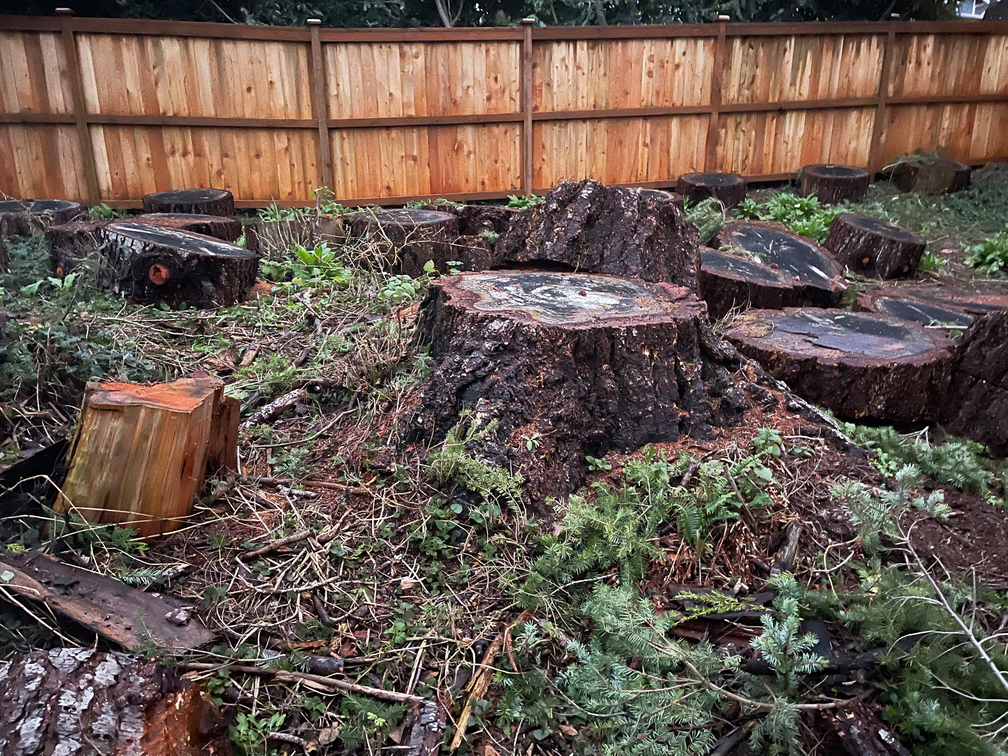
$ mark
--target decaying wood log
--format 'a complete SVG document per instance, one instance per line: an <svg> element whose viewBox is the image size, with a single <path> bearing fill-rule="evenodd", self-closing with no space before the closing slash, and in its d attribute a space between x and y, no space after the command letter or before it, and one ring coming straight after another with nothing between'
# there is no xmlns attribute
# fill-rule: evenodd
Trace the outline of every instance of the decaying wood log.
<svg viewBox="0 0 1008 756"><path fill-rule="evenodd" d="M718 200L728 209L735 207L745 199L747 191L747 181L741 176L729 173L688 173L679 177L676 187L676 192L680 195L690 199L695 203L712 197Z"/></svg>
<svg viewBox="0 0 1008 756"><path fill-rule="evenodd" d="M597 181L587 180L581 182L565 181L548 193L543 202L520 212L496 246L497 266L516 263L526 265L541 264L560 265L571 270L635 278L655 282L669 282L691 287L695 285L699 261L697 228L686 220L673 198L662 193L642 193L633 189L605 186Z"/></svg>
<svg viewBox="0 0 1008 756"><path fill-rule="evenodd" d="M784 381L800 396L827 408L844 418L857 419L867 418L892 423L911 423L933 420L936 413L936 402L947 390L954 357L954 342L939 331L878 314L827 310L790 309L781 311L751 310L737 317L723 335L741 351L756 360L774 376Z"/></svg>
<svg viewBox="0 0 1008 756"><path fill-rule="evenodd" d="M969 166L950 159L939 159L932 162L900 161L892 170L892 179L900 190L908 192L918 192L931 195L939 195L954 192L969 187L971 179L971 170Z"/></svg>
<svg viewBox="0 0 1008 756"><path fill-rule="evenodd" d="M146 213L135 218L134 222L157 227L168 228L210 236L233 244L241 235L242 231L241 223L237 219L215 215L203 215L187 213Z"/></svg>
<svg viewBox="0 0 1008 756"><path fill-rule="evenodd" d="M46 651L33 651L0 664L0 753L4 756L30 756L46 754L57 756L102 756L136 754L147 756L229 756L232 752L225 719L197 684L181 679L178 674L151 659L114 652L99 652L93 649L59 648Z"/></svg>
<svg viewBox="0 0 1008 756"><path fill-rule="evenodd" d="M801 196L813 196L823 203L837 203L847 201L859 201L865 196L870 185L870 175L866 170L850 166L827 164L816 164L802 167L801 176Z"/></svg>
<svg viewBox="0 0 1008 756"><path fill-rule="evenodd" d="M235 216L234 198L230 191L219 189L188 189L184 190L175 190L143 195L143 213L174 213L213 215L231 218Z"/></svg>
<svg viewBox="0 0 1008 756"><path fill-rule="evenodd" d="M366 238L376 246L379 256L394 269L411 276L422 275L427 261L433 262L437 271L447 272L447 262L455 260L455 242L459 236L459 221L455 215L443 212L413 208L386 210L367 209L357 214L351 222L351 236Z"/></svg>
<svg viewBox="0 0 1008 756"><path fill-rule="evenodd" d="M887 279L910 275L915 272L926 246L926 240L892 223L868 216L849 213L842 213L833 220L825 245L841 263L859 274Z"/></svg>
<svg viewBox="0 0 1008 756"><path fill-rule="evenodd" d="M98 260L98 251L106 241L105 230L111 221L103 219L82 219L54 226L46 231L46 237L50 244L50 261L55 275L61 278L77 269L83 261L90 259Z"/></svg>
<svg viewBox="0 0 1008 756"><path fill-rule="evenodd" d="M746 253L758 262L797 278L797 302L803 305L827 307L838 303L846 288L841 267L828 251L809 238L798 235L780 224L755 221L734 221L728 223L715 237L715 243L724 249Z"/></svg>
<svg viewBox="0 0 1008 756"><path fill-rule="evenodd" d="M702 248L700 274L698 278L699 290L708 307L710 317L715 319L723 317L733 310L754 308L767 309L781 309L798 304L799 287L795 278L781 271L739 255Z"/></svg>
<svg viewBox="0 0 1008 756"><path fill-rule="evenodd" d="M0 201L0 241L9 236L32 233L34 231L43 231L52 226L69 222L87 215L87 208L79 203L63 200L37 199L39 200L8 200Z"/></svg>
<svg viewBox="0 0 1008 756"><path fill-rule="evenodd" d="M225 397L223 382L213 378L191 378L166 384L90 383L86 389L78 429L70 450L67 478L55 505L58 512L73 511L93 523L113 523L137 530L141 536L158 535L176 529L191 512L207 474L214 474L218 468L235 469L238 415L236 399Z"/></svg>

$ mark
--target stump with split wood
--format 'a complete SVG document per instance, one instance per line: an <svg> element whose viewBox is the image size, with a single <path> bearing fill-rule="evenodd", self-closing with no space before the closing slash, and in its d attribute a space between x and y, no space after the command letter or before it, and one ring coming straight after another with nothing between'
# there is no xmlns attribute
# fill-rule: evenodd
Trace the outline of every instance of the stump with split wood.
<svg viewBox="0 0 1008 756"><path fill-rule="evenodd" d="M676 187L676 192L680 195L691 199L694 203L713 197L722 203L726 209L730 209L738 205L745 199L747 191L747 181L741 176L729 173L705 173L701 172L685 174L679 177Z"/></svg>
<svg viewBox="0 0 1008 756"><path fill-rule="evenodd" d="M968 165L949 159L938 159L931 162L901 161L892 170L892 179L900 190L908 192L918 192L930 195L939 195L958 191L969 187L971 178L971 169Z"/></svg>
<svg viewBox="0 0 1008 756"><path fill-rule="evenodd" d="M699 290L708 307L710 318L720 318L735 310L743 310L752 307L764 309L780 309L798 304L798 287L794 277L771 267L734 254L702 248L700 274L698 278Z"/></svg>
<svg viewBox="0 0 1008 756"><path fill-rule="evenodd" d="M954 355L954 342L939 331L878 314L809 309L788 309L781 311L752 310L739 316L725 332L725 337L742 352L756 360L774 376L786 382L799 396L829 409L844 418L869 419L892 423L928 422L935 418L938 403L947 389Z"/></svg>
<svg viewBox="0 0 1008 756"><path fill-rule="evenodd" d="M233 243L241 236L242 232L241 222L233 218L216 215L208 215L184 213L145 213L132 220L137 223L205 235Z"/></svg>
<svg viewBox="0 0 1008 756"><path fill-rule="evenodd" d="M104 253L110 267L120 270L120 287L136 302L157 304L162 302L175 309L185 304L191 307L206 308L229 306L239 302L255 281L258 272L259 256L253 252L208 236L136 223L113 223L105 229L107 240Z"/></svg>
<svg viewBox="0 0 1008 756"><path fill-rule="evenodd" d="M223 381L211 378L196 378L149 386L124 383L88 384L74 441L69 451L67 478L54 507L60 512L73 511L94 524L112 523L137 530L141 536L159 535L178 528L191 512L207 474L237 468L238 409L236 400L224 396Z"/></svg>
<svg viewBox="0 0 1008 756"><path fill-rule="evenodd" d="M423 275L425 264L432 261L437 271L446 272L450 261L466 261L456 255L464 255L466 250L457 244L459 233L459 221L456 215L444 212L416 208L388 209L370 209L362 211L353 218L350 226L351 236L365 239L376 247L378 254L395 270L411 276Z"/></svg>
<svg viewBox="0 0 1008 756"><path fill-rule="evenodd" d="M70 222L87 215L87 208L79 203L63 200L39 200L8 200L0 201L0 240L13 235L26 234L36 231L44 231L52 226Z"/></svg>
<svg viewBox="0 0 1008 756"><path fill-rule="evenodd" d="M926 240L892 223L868 216L849 213L842 213L833 220L825 245L841 263L860 274L887 279L911 275L915 272L926 246Z"/></svg>
<svg viewBox="0 0 1008 756"><path fill-rule="evenodd" d="M548 193L543 202L522 211L513 219L506 235L500 239L495 250L499 266L518 264L529 266L561 266L566 269L634 278L656 282L670 282L689 287L694 286L699 262L697 227L687 221L671 195L603 185L597 181L586 180L581 182L565 181Z"/></svg>
<svg viewBox="0 0 1008 756"><path fill-rule="evenodd" d="M46 237L50 245L50 261L55 275L61 278L77 269L83 261L90 259L97 260L99 251L107 239L105 231L112 221L101 219L85 219L57 225L47 230Z"/></svg>
<svg viewBox="0 0 1008 756"><path fill-rule="evenodd" d="M866 194L870 184L870 175L866 170L850 166L827 164L817 164L803 167L801 174L801 195L805 197L813 196L823 203L837 203L847 201L860 201Z"/></svg>
<svg viewBox="0 0 1008 756"><path fill-rule="evenodd" d="M755 221L734 221L728 223L715 237L715 242L721 247L737 253L747 254L754 260L796 279L796 304L827 307L837 303L846 289L842 268L827 250L809 238L796 234L780 224Z"/></svg>
<svg viewBox="0 0 1008 756"><path fill-rule="evenodd" d="M480 436L480 449L495 463L521 473L534 501L571 493L583 483L587 472L586 455L602 456L611 449L632 450L650 442L673 441L682 434L705 437L712 423L737 423L748 403L743 387L731 375L738 368L708 346L713 337L701 302L689 291L676 285L605 276L525 270L463 274L436 280L420 312L419 337L435 359L435 367L406 435L416 443L438 443L458 424Z"/></svg>
<svg viewBox="0 0 1008 756"><path fill-rule="evenodd" d="M167 191L143 195L143 213L191 214L212 215L233 218L235 214L234 198L230 191L219 189L187 189Z"/></svg>

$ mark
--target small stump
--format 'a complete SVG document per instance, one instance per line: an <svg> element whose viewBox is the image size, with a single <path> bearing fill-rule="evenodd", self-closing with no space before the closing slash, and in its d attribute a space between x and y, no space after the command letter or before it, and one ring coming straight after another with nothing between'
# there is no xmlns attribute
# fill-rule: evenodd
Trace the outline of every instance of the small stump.
<svg viewBox="0 0 1008 756"><path fill-rule="evenodd" d="M351 222L350 231L352 236L366 238L378 248L378 254L396 270L411 276L423 275L425 263L432 261L438 271L445 272L449 261L462 260L452 254L464 254L463 249L456 249L455 243L459 235L459 219L451 213L413 208L386 210L366 210L357 214Z"/></svg>
<svg viewBox="0 0 1008 756"><path fill-rule="evenodd" d="M892 223L868 216L848 213L842 213L834 219L825 245L839 261L857 273L887 279L911 275L915 272L926 246L926 240Z"/></svg>
<svg viewBox="0 0 1008 756"><path fill-rule="evenodd" d="M806 197L815 196L821 203L837 203L847 201L860 201L866 194L870 184L870 174L863 169L849 166L826 164L804 166L801 173L801 194Z"/></svg>
<svg viewBox="0 0 1008 756"><path fill-rule="evenodd" d="M796 282L793 276L737 255L704 248L701 251L701 266L698 281L701 295L706 302L710 318L721 318L735 310L753 308L768 309L780 309L797 304Z"/></svg>
<svg viewBox="0 0 1008 756"><path fill-rule="evenodd" d="M902 192L918 192L930 195L939 195L958 191L969 187L971 178L971 168L967 165L950 159L940 159L927 163L911 161L899 162L892 171L892 180Z"/></svg>
<svg viewBox="0 0 1008 756"><path fill-rule="evenodd" d="M723 248L743 251L757 261L796 279L796 303L814 306L827 307L837 303L846 289L842 268L824 248L812 240L794 233L780 224L755 221L734 221L729 223L715 237L716 243Z"/></svg>
<svg viewBox="0 0 1008 756"><path fill-rule="evenodd" d="M653 197L664 200L669 200L681 210L679 211L685 211L683 196L677 192L658 189L646 188L639 188L638 193L643 197Z"/></svg>
<svg viewBox="0 0 1008 756"><path fill-rule="evenodd" d="M713 197L722 203L726 209L730 209L738 205L745 199L747 191L747 181L741 176L729 173L688 173L679 177L675 191L683 197L687 197L696 202Z"/></svg>
<svg viewBox="0 0 1008 756"><path fill-rule="evenodd" d="M233 218L235 214L234 198L230 191L219 189L187 189L161 192L143 195L143 213L191 214L212 215Z"/></svg>
<svg viewBox="0 0 1008 756"><path fill-rule="evenodd" d="M134 222L154 226L202 234L233 243L242 235L242 227L240 222L233 218L216 215L208 215L181 213L147 213L134 218Z"/></svg>
<svg viewBox="0 0 1008 756"><path fill-rule="evenodd" d="M98 252L107 239L105 230L113 221L101 219L87 219L74 221L54 226L45 233L50 245L50 258L54 274L61 278L77 269L84 260L97 258Z"/></svg>
<svg viewBox="0 0 1008 756"><path fill-rule="evenodd" d="M828 408L841 417L897 423L927 422L933 420L948 385L955 343L938 331L878 314L822 310L789 309L782 311L751 310L739 316L724 334L727 339L805 399Z"/></svg>
<svg viewBox="0 0 1008 756"><path fill-rule="evenodd" d="M55 225L63 224L87 215L87 208L82 204L70 201L41 199L37 200L8 200L0 201L0 240L11 236L30 233L34 230L43 231Z"/></svg>

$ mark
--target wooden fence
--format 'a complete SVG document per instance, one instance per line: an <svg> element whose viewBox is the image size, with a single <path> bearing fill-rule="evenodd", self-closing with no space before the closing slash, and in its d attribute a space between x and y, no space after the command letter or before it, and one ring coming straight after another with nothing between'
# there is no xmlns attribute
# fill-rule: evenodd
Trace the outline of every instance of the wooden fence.
<svg viewBox="0 0 1008 756"><path fill-rule="evenodd" d="M230 188L239 206L312 204L315 188L328 185L343 202L394 204L417 198L488 199L531 190L540 193L565 178L593 177L610 184L669 187L681 173L699 170L731 170L760 180L790 177L805 163L830 162L879 168L898 153L942 147L953 157L974 164L1008 157L1008 22L749 24L615 27L386 30L348 30L82 18L65 15L49 18L0 16L0 191L8 196L70 198L135 208L144 192L199 186Z"/></svg>

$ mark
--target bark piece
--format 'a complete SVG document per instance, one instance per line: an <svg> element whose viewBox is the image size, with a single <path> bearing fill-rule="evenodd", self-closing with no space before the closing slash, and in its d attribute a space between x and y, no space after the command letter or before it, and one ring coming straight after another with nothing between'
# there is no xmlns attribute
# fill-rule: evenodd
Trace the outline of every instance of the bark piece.
<svg viewBox="0 0 1008 756"><path fill-rule="evenodd" d="M747 181L741 176L730 173L707 173L699 172L685 174L679 177L676 187L676 192L684 197L691 199L695 203L713 197L721 202L727 210L735 207L745 199L747 191Z"/></svg>
<svg viewBox="0 0 1008 756"><path fill-rule="evenodd" d="M782 271L734 254L703 248L701 256L701 266L698 280L701 296L706 301L711 318L722 318L733 310L753 307L763 309L780 309L798 304L798 295L795 278Z"/></svg>
<svg viewBox="0 0 1008 756"><path fill-rule="evenodd" d="M865 170L857 167L829 164L816 164L802 167L801 176L801 196L815 196L822 203L837 203L847 201L860 201L866 194L870 184L870 174Z"/></svg>
<svg viewBox="0 0 1008 756"><path fill-rule="evenodd" d="M439 272L447 271L447 262L460 259L452 256L456 251L454 243L459 237L459 223L456 215L437 211L413 208L382 210L370 209L357 214L351 222L351 235L358 237L365 237L378 248L379 253L394 269L411 276L422 276L426 262L432 261Z"/></svg>
<svg viewBox="0 0 1008 756"><path fill-rule="evenodd" d="M842 213L833 220L825 245L843 265L863 275L889 279L913 274L916 270L926 246L926 240L892 223L868 216L849 213Z"/></svg>
<svg viewBox="0 0 1008 756"><path fill-rule="evenodd" d="M55 275L61 278L78 268L84 260L99 260L98 251L107 240L105 230L112 221L103 219L83 219L53 226L45 232L50 245L50 261Z"/></svg>
<svg viewBox="0 0 1008 756"><path fill-rule="evenodd" d="M35 230L43 231L52 226L65 223L87 215L87 208L82 204L64 200L8 200L0 201L0 240L10 236L30 233Z"/></svg>
<svg viewBox="0 0 1008 756"><path fill-rule="evenodd" d="M725 337L743 353L751 357L803 398L827 408L844 418L865 418L894 423L910 423L933 420L936 412L936 401L946 392L954 353L954 342L940 332L878 314L806 309L789 309L781 311L752 310L739 316L725 332Z"/></svg>
<svg viewBox="0 0 1008 756"><path fill-rule="evenodd" d="M543 202L521 211L495 249L499 264L536 264L559 265L571 270L637 278L654 282L669 282L694 287L699 263L697 227L687 221L674 199L661 193L644 193L633 189L605 186L597 181L586 180L581 182L565 181L548 193Z"/></svg>
<svg viewBox="0 0 1008 756"><path fill-rule="evenodd" d="M967 165L948 159L939 159L932 162L926 163L911 161L901 161L893 168L892 179L899 189L906 192L918 192L930 195L939 195L958 191L969 187L971 179L971 168Z"/></svg>
<svg viewBox="0 0 1008 756"><path fill-rule="evenodd" d="M230 466L236 459L236 450L230 447L237 439L237 411L223 395L223 381L211 378L193 378L165 384L89 383L86 389L78 428L70 451L67 478L54 506L59 512L73 511L93 523L112 523L137 530L141 536L159 535L177 528L192 511L195 499L202 489L205 475L217 472L211 464Z"/></svg>
<svg viewBox="0 0 1008 756"><path fill-rule="evenodd" d="M843 270L830 253L814 241L793 232L781 224L757 221L734 221L728 223L715 237L715 242L723 248L744 252L757 261L797 279L797 302L804 305L827 307L839 302L846 288L843 282Z"/></svg>
<svg viewBox="0 0 1008 756"><path fill-rule="evenodd" d="M196 233L213 237L231 243L235 242L242 234L242 226L238 220L217 215L205 215L185 213L145 213L134 219L136 223Z"/></svg>
<svg viewBox="0 0 1008 756"><path fill-rule="evenodd" d="M219 189L184 189L147 194L143 196L143 213L191 214L212 215L233 218L235 214L234 198L230 191Z"/></svg>

